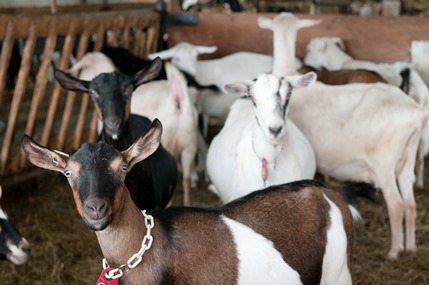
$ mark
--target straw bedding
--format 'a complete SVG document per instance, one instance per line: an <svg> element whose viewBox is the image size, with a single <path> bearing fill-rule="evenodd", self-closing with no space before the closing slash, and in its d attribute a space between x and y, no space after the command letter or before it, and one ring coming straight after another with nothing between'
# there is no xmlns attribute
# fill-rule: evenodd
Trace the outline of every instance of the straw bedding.
<svg viewBox="0 0 429 285"><path fill-rule="evenodd" d="M15 266L7 262L0 262L0 284L31 284L35 285L66 284L95 284L100 272L102 256L94 233L85 227L75 208L70 188L62 175L43 171L39 171L35 178L17 182L2 181L4 192L1 204L15 224L32 245L32 254L29 262L21 266ZM428 170L426 170L426 189L415 189L418 210L417 231L416 235L418 248L416 253L404 255L396 261L387 261L385 256L389 247L390 237L386 207L373 204L365 200L360 201L357 206L364 220L356 224L352 275L355 284L363 284L380 285L429 284L429 189ZM200 184L199 190L193 189L192 196L194 206L206 207L220 204L219 200L206 189L206 184ZM180 205L182 200L181 189L177 189L173 204Z"/></svg>

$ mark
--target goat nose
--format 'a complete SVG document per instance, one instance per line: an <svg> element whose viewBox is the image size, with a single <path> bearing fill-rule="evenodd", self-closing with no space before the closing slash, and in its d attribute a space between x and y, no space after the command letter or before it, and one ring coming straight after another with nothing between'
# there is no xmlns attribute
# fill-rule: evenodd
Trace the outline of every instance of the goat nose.
<svg viewBox="0 0 429 285"><path fill-rule="evenodd" d="M276 127L269 127L269 129L270 133L274 136L276 136L282 131L282 127L280 126Z"/></svg>
<svg viewBox="0 0 429 285"><path fill-rule="evenodd" d="M31 248L29 244L25 245L22 247L22 249L26 254L30 254L31 252Z"/></svg>
<svg viewBox="0 0 429 285"><path fill-rule="evenodd" d="M103 218L107 210L108 206L107 201L103 199L97 198L93 198L86 201L85 206L85 211L92 220L98 220Z"/></svg>
<svg viewBox="0 0 429 285"><path fill-rule="evenodd" d="M105 123L107 127L112 128L118 128L121 122L121 119L117 117L108 117L105 119Z"/></svg>

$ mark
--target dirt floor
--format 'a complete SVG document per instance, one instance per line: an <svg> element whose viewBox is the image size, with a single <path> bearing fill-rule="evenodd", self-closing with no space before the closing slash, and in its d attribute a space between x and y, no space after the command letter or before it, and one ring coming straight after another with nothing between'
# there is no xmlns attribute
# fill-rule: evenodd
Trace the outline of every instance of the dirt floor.
<svg viewBox="0 0 429 285"><path fill-rule="evenodd" d="M22 182L0 180L3 185L4 193L1 204L15 224L32 244L32 255L28 263L18 267L6 262L0 262L0 284L42 284L46 285L61 284L95 284L102 267L101 262L102 256L94 233L85 227L75 208L71 192L66 180L62 175L39 170L32 179ZM364 220L356 224L352 275L355 284L393 284L398 285L411 284L416 285L429 283L429 171L426 169L426 189L416 189L415 193L418 208L417 237L418 252L400 257L397 261L389 261L385 259L390 241L390 237L386 207L373 204L364 200L359 202L357 206ZM194 189L192 193L193 205L206 207L220 204L219 200L212 194L206 190L206 185L202 182L198 190ZM174 198L174 205L180 205L182 201L182 194L179 188Z"/></svg>

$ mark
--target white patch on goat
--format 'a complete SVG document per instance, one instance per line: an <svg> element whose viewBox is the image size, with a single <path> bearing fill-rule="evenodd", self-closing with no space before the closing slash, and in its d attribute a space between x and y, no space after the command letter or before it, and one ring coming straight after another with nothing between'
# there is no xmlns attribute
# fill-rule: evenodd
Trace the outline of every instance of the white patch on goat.
<svg viewBox="0 0 429 285"><path fill-rule="evenodd" d="M8 220L8 217L6 213L0 208L0 219L3 219Z"/></svg>
<svg viewBox="0 0 429 285"><path fill-rule="evenodd" d="M9 253L8 254L8 258L13 264L17 265L21 265L25 263L28 260L29 254L22 250L22 248L8 242L7 244L8 250L11 252ZM24 243L28 245L28 242L24 237L21 242L22 243Z"/></svg>
<svg viewBox="0 0 429 285"><path fill-rule="evenodd" d="M239 263L238 268L238 278L237 285L258 284L302 284L299 274L285 262L280 252L274 246L272 242L265 237L257 233L252 229L245 225L224 216L221 217L230 230L233 236L237 249Z"/></svg>
<svg viewBox="0 0 429 285"><path fill-rule="evenodd" d="M323 263L321 284L352 284L351 276L347 262L347 250L348 242L346 233L344 228L343 217L338 207L325 195L324 196L330 206L329 216L330 218L330 226L327 232L327 243Z"/></svg>

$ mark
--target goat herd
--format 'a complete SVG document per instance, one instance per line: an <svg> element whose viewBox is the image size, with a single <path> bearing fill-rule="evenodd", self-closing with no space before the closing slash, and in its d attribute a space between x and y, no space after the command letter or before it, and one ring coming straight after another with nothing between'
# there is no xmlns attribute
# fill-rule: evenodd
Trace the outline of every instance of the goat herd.
<svg viewBox="0 0 429 285"><path fill-rule="evenodd" d="M354 60L338 47L339 39L318 38L310 42L305 64L314 68L351 69L334 72L313 70L302 74L295 52L296 35L300 29L317 25L319 21L298 18L291 14L282 13L271 19L259 16L259 27L273 30L274 48L272 56L241 52L213 60L197 60L198 54L214 52L215 48L181 43L168 50L150 55L151 61L142 60L119 48L105 48L100 52L89 52L67 72L56 70L54 75L62 88L90 95L99 119L100 142L93 144L85 144L72 155L44 147L25 134L22 140L22 147L29 161L39 167L63 173L71 186L76 207L86 226L95 231L104 259L98 284L168 284L352 284L351 267L354 221L360 217L353 203L359 195L377 203L380 188L386 203L390 221L391 243L387 258L396 259L402 251L416 251L415 231L416 207L413 190L417 160L417 186L423 186L423 160L428 151L429 90L419 75L410 64L380 65ZM167 207L178 181L182 181L185 207L191 205L190 191L199 170L205 170L213 191L225 205L215 208ZM4 256L17 265L28 259L29 244L23 239L20 247L11 248ZM314 179L316 173L342 181L354 181L333 191ZM206 139L208 126L214 123L223 126L207 147ZM198 115L203 117L202 132L198 126ZM0 243L13 244L5 241L0 234ZM405 242L403 225L405 219Z"/></svg>

